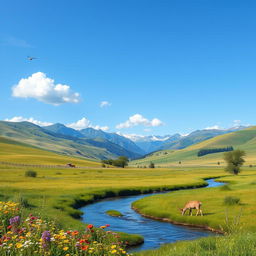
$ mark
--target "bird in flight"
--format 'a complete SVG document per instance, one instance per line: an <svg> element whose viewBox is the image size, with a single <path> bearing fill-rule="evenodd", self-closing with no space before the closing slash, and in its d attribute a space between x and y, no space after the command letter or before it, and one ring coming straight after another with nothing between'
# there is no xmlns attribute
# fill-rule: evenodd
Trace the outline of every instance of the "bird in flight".
<svg viewBox="0 0 256 256"><path fill-rule="evenodd" d="M38 59L35 57L27 56L27 58L30 62L31 61L34 59Z"/></svg>

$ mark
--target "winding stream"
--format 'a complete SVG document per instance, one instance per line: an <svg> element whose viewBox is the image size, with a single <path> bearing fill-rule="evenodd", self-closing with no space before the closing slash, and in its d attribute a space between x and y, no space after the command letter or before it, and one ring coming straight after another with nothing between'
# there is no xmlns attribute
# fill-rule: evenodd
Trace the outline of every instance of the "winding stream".
<svg viewBox="0 0 256 256"><path fill-rule="evenodd" d="M213 234L212 232L190 227L181 226L149 219L142 216L131 209L132 202L148 196L152 196L152 194L144 194L142 195L131 196L107 199L91 204L81 208L84 213L82 222L94 224L95 226L99 226L107 224L110 224L111 230L128 233L141 234L144 238L144 243L131 250L136 251L156 248L163 244L183 240L189 240L208 236ZM104 212L111 209L117 210L125 215L122 217L111 217ZM215 187L223 185L223 183L217 182L212 179L207 179L208 187ZM156 195L161 193L155 193Z"/></svg>

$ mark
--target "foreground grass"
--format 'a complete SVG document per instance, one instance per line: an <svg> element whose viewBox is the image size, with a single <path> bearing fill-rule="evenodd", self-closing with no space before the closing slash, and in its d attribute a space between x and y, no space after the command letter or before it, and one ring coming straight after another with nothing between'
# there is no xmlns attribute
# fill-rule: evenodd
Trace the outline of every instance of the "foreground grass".
<svg viewBox="0 0 256 256"><path fill-rule="evenodd" d="M206 238L198 239L194 241L188 241L165 245L156 250L146 251L141 252L136 254L136 256L190 256L256 256L256 233L241 233L243 234L238 234L221 237L210 237Z"/></svg>

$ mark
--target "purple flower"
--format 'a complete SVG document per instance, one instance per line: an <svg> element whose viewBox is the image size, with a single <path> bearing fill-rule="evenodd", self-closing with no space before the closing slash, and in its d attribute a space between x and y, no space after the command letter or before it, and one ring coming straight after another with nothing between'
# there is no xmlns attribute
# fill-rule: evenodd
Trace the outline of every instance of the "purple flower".
<svg viewBox="0 0 256 256"><path fill-rule="evenodd" d="M10 225L19 225L20 221L20 216L16 216L14 217L9 219Z"/></svg>
<svg viewBox="0 0 256 256"><path fill-rule="evenodd" d="M51 235L49 231L44 231L42 234L42 240L46 242L50 242L51 238Z"/></svg>

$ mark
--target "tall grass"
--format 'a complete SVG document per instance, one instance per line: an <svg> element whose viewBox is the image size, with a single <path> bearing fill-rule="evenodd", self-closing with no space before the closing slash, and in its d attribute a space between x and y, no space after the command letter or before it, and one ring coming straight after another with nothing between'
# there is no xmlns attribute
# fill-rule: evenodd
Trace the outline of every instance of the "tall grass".
<svg viewBox="0 0 256 256"><path fill-rule="evenodd" d="M138 256L256 256L256 233L247 233L242 233L234 235L230 235L222 237L211 237L199 239L194 241L182 242L177 242L179 243L165 245L156 250L140 252L135 254Z"/></svg>

